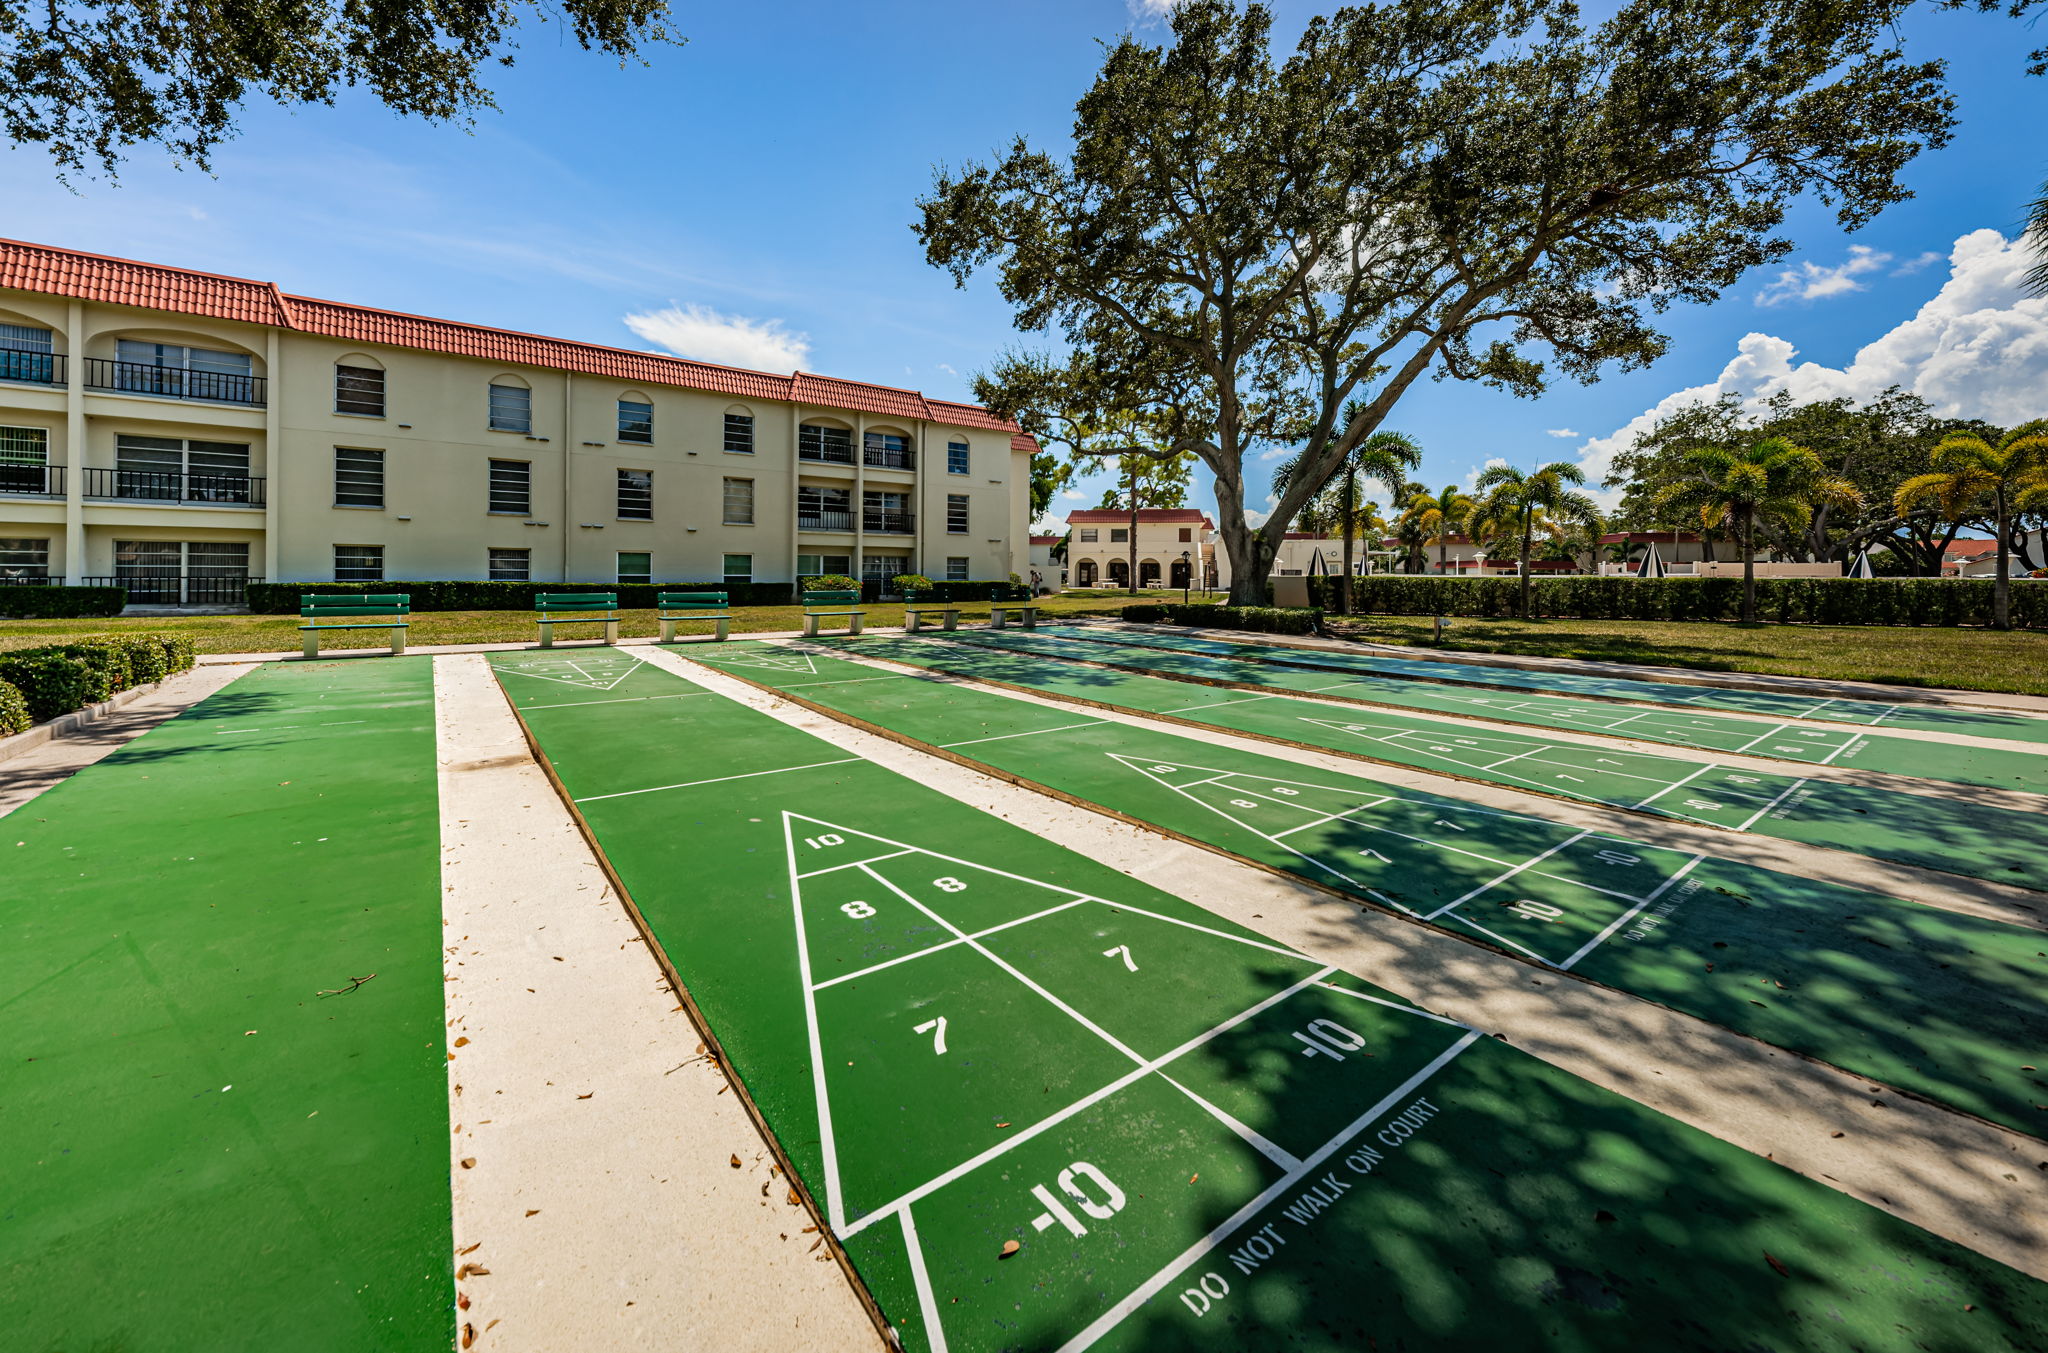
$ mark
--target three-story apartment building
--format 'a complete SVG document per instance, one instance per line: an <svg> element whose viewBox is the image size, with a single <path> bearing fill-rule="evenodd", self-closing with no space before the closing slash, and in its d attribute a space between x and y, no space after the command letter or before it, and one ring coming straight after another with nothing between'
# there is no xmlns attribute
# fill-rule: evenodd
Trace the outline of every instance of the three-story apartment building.
<svg viewBox="0 0 2048 1353"><path fill-rule="evenodd" d="M247 581L494 579L543 582L780 582L828 572L882 580L911 571L939 578L1001 578L1027 569L1030 439L987 410L910 391L812 375L766 373L290 295L273 284L0 240L0 583L119 583L137 604L237 603Z"/></svg>

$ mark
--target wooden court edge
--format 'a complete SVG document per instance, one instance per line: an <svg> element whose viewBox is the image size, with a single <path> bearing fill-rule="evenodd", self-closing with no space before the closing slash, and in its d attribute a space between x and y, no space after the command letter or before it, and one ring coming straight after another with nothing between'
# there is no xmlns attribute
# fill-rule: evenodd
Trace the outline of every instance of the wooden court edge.
<svg viewBox="0 0 2048 1353"><path fill-rule="evenodd" d="M542 770L648 948L708 1050L721 1067L738 1100L778 1163L787 1182L796 1192L880 1337L892 1348L902 1347L900 1338L851 1261L824 1212L748 1090L743 1077L727 1057L711 1023L694 998L664 946L615 869L593 829L584 818L519 709L493 675L493 679L519 727L532 759Z"/></svg>

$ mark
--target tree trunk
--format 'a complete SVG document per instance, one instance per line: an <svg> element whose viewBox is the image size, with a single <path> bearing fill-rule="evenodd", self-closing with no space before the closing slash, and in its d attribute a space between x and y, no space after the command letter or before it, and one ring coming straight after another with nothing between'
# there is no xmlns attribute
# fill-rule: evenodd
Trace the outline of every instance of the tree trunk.
<svg viewBox="0 0 2048 1353"><path fill-rule="evenodd" d="M1353 535L1356 527L1357 482L1355 475L1347 471L1344 478L1340 530L1342 537L1342 575L1339 587L1339 610L1346 615L1352 614L1352 596Z"/></svg>
<svg viewBox="0 0 2048 1353"><path fill-rule="evenodd" d="M2009 610L2010 587L2007 537L2010 527L2004 489L1994 490L1995 525L1994 546L1996 552L1993 599L1993 627L1999 630L2010 629Z"/></svg>
<svg viewBox="0 0 2048 1353"><path fill-rule="evenodd" d="M1236 606L1266 606L1271 604L1269 576L1276 551L1260 530L1255 530L1244 522L1241 504L1224 501L1226 495L1219 480L1219 507L1223 515L1219 528L1231 573L1227 603Z"/></svg>
<svg viewBox="0 0 2048 1353"><path fill-rule="evenodd" d="M1133 457L1129 478L1130 507L1128 595L1136 597L1139 590L1138 565L1138 533L1139 517L1138 494L1138 471Z"/></svg>
<svg viewBox="0 0 2048 1353"><path fill-rule="evenodd" d="M1755 623L1755 588L1753 550L1753 526L1750 518L1745 515L1740 533L1741 546L1743 553L1744 574L1742 614L1742 623Z"/></svg>
<svg viewBox="0 0 2048 1353"><path fill-rule="evenodd" d="M1533 531L1531 518L1526 518L1520 544L1520 615L1523 620L1531 619L1532 579L1530 572L1530 565Z"/></svg>

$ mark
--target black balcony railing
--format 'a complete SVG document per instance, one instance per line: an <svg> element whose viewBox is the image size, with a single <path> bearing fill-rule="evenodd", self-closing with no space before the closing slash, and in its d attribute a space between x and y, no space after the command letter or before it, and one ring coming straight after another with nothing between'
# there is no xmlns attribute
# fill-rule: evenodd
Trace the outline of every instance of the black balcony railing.
<svg viewBox="0 0 2048 1353"><path fill-rule="evenodd" d="M0 494L19 496L62 496L64 492L64 466L39 466L12 464L0 464Z"/></svg>
<svg viewBox="0 0 2048 1353"><path fill-rule="evenodd" d="M120 587L128 590L127 602L132 605L241 605L247 602L246 588L250 583L264 581L259 577L240 575L183 575L159 571L134 570L118 572L114 577L88 577L81 580L85 586Z"/></svg>
<svg viewBox="0 0 2048 1353"><path fill-rule="evenodd" d="M24 570L11 570L0 567L0 586L53 586L53 579L45 572L31 572Z"/></svg>
<svg viewBox="0 0 2048 1353"><path fill-rule="evenodd" d="M258 376L193 370L98 358L87 358L85 383L89 388L213 402L260 406L266 403L266 380Z"/></svg>
<svg viewBox="0 0 2048 1353"><path fill-rule="evenodd" d="M863 528L866 532L892 534L912 534L914 529L914 515L907 512L873 509L865 509L863 515Z"/></svg>
<svg viewBox="0 0 2048 1353"><path fill-rule="evenodd" d="M63 385L66 380L65 355L0 349L0 380L50 385Z"/></svg>
<svg viewBox="0 0 2048 1353"><path fill-rule="evenodd" d="M867 447L864 451L864 463L866 467L915 470L915 451L907 448L897 449L889 448Z"/></svg>
<svg viewBox="0 0 2048 1353"><path fill-rule="evenodd" d="M829 463L849 465L854 464L853 450L849 447L828 447L821 449L805 447L799 449L798 458L802 461L817 463Z"/></svg>
<svg viewBox="0 0 2048 1353"><path fill-rule="evenodd" d="M253 507L265 506L265 480L259 476L128 469L86 469L83 492L86 497Z"/></svg>
<svg viewBox="0 0 2048 1353"><path fill-rule="evenodd" d="M849 510L806 510L799 508L798 529L826 531L849 532L854 529L853 513Z"/></svg>

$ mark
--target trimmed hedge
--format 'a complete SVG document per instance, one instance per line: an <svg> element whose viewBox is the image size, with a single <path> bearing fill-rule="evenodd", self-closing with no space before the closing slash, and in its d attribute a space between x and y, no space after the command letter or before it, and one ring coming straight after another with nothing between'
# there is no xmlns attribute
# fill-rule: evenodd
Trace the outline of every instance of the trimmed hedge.
<svg viewBox="0 0 2048 1353"><path fill-rule="evenodd" d="M22 731L30 722L52 719L107 699L115 692L191 669L197 660L192 640L182 636L160 633L117 636L94 636L77 643L0 652L0 736ZM17 727L11 713L18 700L23 711Z"/></svg>
<svg viewBox="0 0 2048 1353"><path fill-rule="evenodd" d="M619 585L611 582L525 583L478 581L431 581L267 583L250 583L246 589L251 613L281 615L298 614L302 594L407 594L413 611L512 611L532 609L535 596L542 592L614 592L622 609L653 609L661 591L724 590L734 607L785 605L792 603L794 589L790 583L732 583L717 581Z"/></svg>
<svg viewBox="0 0 2048 1353"><path fill-rule="evenodd" d="M127 590L117 587L24 586L0 586L0 617L24 619L47 618L100 618L120 615L127 603Z"/></svg>
<svg viewBox="0 0 2048 1353"><path fill-rule="evenodd" d="M21 690L9 682L0 679L0 738L27 730L34 720Z"/></svg>
<svg viewBox="0 0 2048 1353"><path fill-rule="evenodd" d="M942 603L969 603L995 601L1023 601L1032 599L1029 585L1010 580L941 580L932 582L930 592L919 599Z"/></svg>
<svg viewBox="0 0 2048 1353"><path fill-rule="evenodd" d="M1885 626L1989 625L1992 615L1992 579L1875 578L1757 579L1758 619L1784 623ZM1647 578L1576 576L1536 578L1531 587L1531 617L1659 621L1729 621L1741 616L1741 578ZM1520 579L1371 575L1352 579L1355 613L1513 618L1519 613ZM2011 587L2011 621L2016 626L2048 628L2048 585L2016 580ZM1309 579L1313 599L1335 613L1338 579L1321 576Z"/></svg>
<svg viewBox="0 0 2048 1353"><path fill-rule="evenodd" d="M1135 623L1171 624L1277 634L1306 635L1316 633L1322 614L1320 609L1230 606L1219 604L1164 604L1129 606L1123 609L1122 618Z"/></svg>

